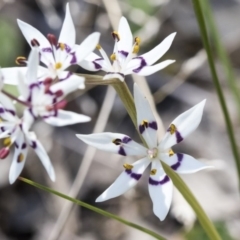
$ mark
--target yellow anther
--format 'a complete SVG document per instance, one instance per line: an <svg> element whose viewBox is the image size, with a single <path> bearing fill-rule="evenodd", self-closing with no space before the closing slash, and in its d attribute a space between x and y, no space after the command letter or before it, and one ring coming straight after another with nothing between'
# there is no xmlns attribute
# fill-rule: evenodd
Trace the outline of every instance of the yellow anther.
<svg viewBox="0 0 240 240"><path fill-rule="evenodd" d="M171 124L168 130L169 131L171 135L175 133L177 130L176 126L173 124Z"/></svg>
<svg viewBox="0 0 240 240"><path fill-rule="evenodd" d="M17 161L19 163L23 161L24 160L24 156L21 152L18 156Z"/></svg>
<svg viewBox="0 0 240 240"><path fill-rule="evenodd" d="M112 33L112 37L115 38L113 39L119 41L120 40L120 36L117 31L113 31Z"/></svg>
<svg viewBox="0 0 240 240"><path fill-rule="evenodd" d="M123 167L127 170L131 170L133 167L133 165L125 163L124 165L123 163Z"/></svg>
<svg viewBox="0 0 240 240"><path fill-rule="evenodd" d="M65 48L65 44L63 43L59 43L59 46L61 50L64 50Z"/></svg>
<svg viewBox="0 0 240 240"><path fill-rule="evenodd" d="M59 62L55 64L55 69L60 69L62 67L62 63Z"/></svg>
<svg viewBox="0 0 240 240"><path fill-rule="evenodd" d="M16 58L15 63L18 65L25 65L27 60L25 57L21 56L20 56Z"/></svg>
<svg viewBox="0 0 240 240"><path fill-rule="evenodd" d="M110 57L111 60L114 61L116 60L116 54L114 52Z"/></svg>
<svg viewBox="0 0 240 240"><path fill-rule="evenodd" d="M100 50L102 48L100 44L97 44L96 49Z"/></svg>
<svg viewBox="0 0 240 240"><path fill-rule="evenodd" d="M169 153L169 157L173 156L175 154L171 148L168 153Z"/></svg>
<svg viewBox="0 0 240 240"><path fill-rule="evenodd" d="M138 53L140 48L138 44L136 44L133 49L133 53L137 54Z"/></svg>
<svg viewBox="0 0 240 240"><path fill-rule="evenodd" d="M157 169L153 169L150 171L150 175L156 175Z"/></svg>
<svg viewBox="0 0 240 240"><path fill-rule="evenodd" d="M134 39L136 44L139 45L141 43L141 39L139 37L135 37L135 39Z"/></svg>
<svg viewBox="0 0 240 240"><path fill-rule="evenodd" d="M147 120L143 120L141 124L143 126L148 127L148 121Z"/></svg>
<svg viewBox="0 0 240 240"><path fill-rule="evenodd" d="M116 145L120 145L122 141L120 140L122 139L115 139L111 141Z"/></svg>
<svg viewBox="0 0 240 240"><path fill-rule="evenodd" d="M11 143L11 138L9 137L8 137L3 140L3 144L6 148L7 147L11 146L12 142Z"/></svg>

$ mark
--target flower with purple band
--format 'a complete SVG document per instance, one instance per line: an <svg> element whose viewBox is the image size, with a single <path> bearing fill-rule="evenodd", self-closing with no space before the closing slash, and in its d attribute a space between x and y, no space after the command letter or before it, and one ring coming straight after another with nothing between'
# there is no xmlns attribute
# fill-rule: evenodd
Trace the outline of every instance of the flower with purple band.
<svg viewBox="0 0 240 240"><path fill-rule="evenodd" d="M32 121L38 117L42 117L44 121L52 125L57 126L64 126L78 123L82 122L86 122L90 121L90 117L80 114L68 111L63 110L67 102L64 98L65 98L67 94L77 89L77 88L81 82L81 78L74 79L70 79L67 81L63 81L52 84L52 79L47 79L41 82L37 80L37 70L39 62L39 56L37 48L33 48L30 54L28 61L28 67L27 72L25 78L19 71L19 81L18 88L22 99L28 106L28 110L32 117Z"/></svg>
<svg viewBox="0 0 240 240"><path fill-rule="evenodd" d="M206 168L210 167L200 162L188 155L181 153L174 153L171 147L180 142L188 135L197 128L201 120L204 106L205 100L196 105L176 118L170 125L165 135L160 142L157 138L157 132L158 126L149 104L138 88L136 84L134 86L134 97L137 114L137 122L140 133L144 139L148 147L147 148L139 144L126 135L117 133L101 133L86 135L77 134L77 137L86 143L99 149L119 154L125 156L141 156L141 159L132 164L126 163L123 165L125 169L121 174L109 188L97 198L96 202L101 202L118 196L124 193L131 188L136 185L146 168L151 164L151 168L149 180L149 193L153 203L153 210L155 214L160 220L164 220L169 210L172 198L173 185L171 180L165 173L161 164L162 161L171 167L175 172L182 174L193 173Z"/></svg>
<svg viewBox="0 0 240 240"><path fill-rule="evenodd" d="M11 100L6 96L2 93L0 93L0 117L4 120L0 122L0 138L3 139L3 143L4 147L0 151L0 159L5 159L9 155L10 151L10 147L13 146L15 150L12 162L10 169L9 178L10 184L14 183L22 171L25 164L26 158L28 151L28 146L31 146L34 150L45 168L51 179L53 182L55 179L55 175L53 167L49 158L45 150L42 145L38 140L34 132L29 132L29 128L31 127L32 120L30 115L28 111L25 111L22 118L17 117L15 108Z"/></svg>
<svg viewBox="0 0 240 240"><path fill-rule="evenodd" d="M38 74L39 80L43 80L47 78L52 78L54 81L57 77L59 81L75 79L81 79L80 83L78 87L82 89L85 87L84 78L80 76L75 75L68 71L65 71L69 66L78 64L81 61L94 50L99 41L100 34L97 32L93 33L86 38L80 45L75 45L76 38L76 34L75 29L70 12L69 8L69 4L67 4L66 9L66 15L63 24L58 41L53 34L48 34L47 38L39 31L32 26L20 20L17 20L19 26L24 36L31 47L32 48L37 47L39 51L40 60L45 67L38 67ZM17 71L25 71L25 68L15 67L17 68L6 68L3 70L7 73L6 75L11 76ZM26 59L23 57L18 57L16 60L17 63L21 65L26 63ZM18 84L12 80L13 78L8 77L6 80L8 84Z"/></svg>
<svg viewBox="0 0 240 240"><path fill-rule="evenodd" d="M123 82L126 75L134 73L140 75L147 76L152 74L166 67L170 64L176 61L172 60L168 60L152 65L155 63L167 52L171 45L176 33L172 33L166 38L158 45L154 48L148 52L140 56L136 56L140 48L140 43L141 41L139 37L136 37L133 42L133 37L128 23L125 17L121 17L119 25L118 32L114 31L112 35L115 41L113 53L110 57L111 61L109 59L106 53L99 44L96 48L100 51L101 57L94 53L90 53L81 63L80 61L80 66L90 71L95 71L102 70L106 72L106 74L103 79L111 79L116 78Z"/></svg>

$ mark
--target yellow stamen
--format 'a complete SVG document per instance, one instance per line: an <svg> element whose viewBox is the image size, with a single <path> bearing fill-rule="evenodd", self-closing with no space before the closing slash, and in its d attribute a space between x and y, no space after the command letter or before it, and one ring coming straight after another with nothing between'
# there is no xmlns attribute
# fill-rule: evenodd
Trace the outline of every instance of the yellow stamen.
<svg viewBox="0 0 240 240"><path fill-rule="evenodd" d="M116 54L114 52L110 57L111 60L114 61L116 60Z"/></svg>
<svg viewBox="0 0 240 240"><path fill-rule="evenodd" d="M17 161L19 163L23 161L24 160L24 156L21 152L18 156Z"/></svg>
<svg viewBox="0 0 240 240"><path fill-rule="evenodd" d="M157 169L152 169L150 173L150 175L155 175L157 171Z"/></svg>
<svg viewBox="0 0 240 240"><path fill-rule="evenodd" d="M113 31L112 34L112 35L114 39L115 40L119 41L120 40L120 36L117 31Z"/></svg>
<svg viewBox="0 0 240 240"><path fill-rule="evenodd" d="M59 43L60 49L63 50L65 49L65 44L63 43Z"/></svg>
<svg viewBox="0 0 240 240"><path fill-rule="evenodd" d="M137 54L138 53L140 48L138 44L136 44L133 49L133 53Z"/></svg>
<svg viewBox="0 0 240 240"><path fill-rule="evenodd" d="M62 63L59 62L55 64L55 69L60 69L62 67Z"/></svg>
<svg viewBox="0 0 240 240"><path fill-rule="evenodd" d="M135 37L135 39L134 39L136 44L139 45L141 43L141 39L139 37Z"/></svg>
<svg viewBox="0 0 240 240"><path fill-rule="evenodd" d="M143 126L148 127L148 121L147 120L143 120L141 124Z"/></svg>
<svg viewBox="0 0 240 240"><path fill-rule="evenodd" d="M102 48L100 44L97 44L96 49L100 50Z"/></svg>
<svg viewBox="0 0 240 240"><path fill-rule="evenodd" d="M120 145L122 141L120 140L122 139L115 139L111 141L116 145Z"/></svg>
<svg viewBox="0 0 240 240"><path fill-rule="evenodd" d="M134 166L126 163L122 166L127 170L131 170L133 167Z"/></svg>
<svg viewBox="0 0 240 240"><path fill-rule="evenodd" d="M3 144L6 148L7 147L11 146L12 142L11 143L11 138L9 137L8 137L3 140Z"/></svg>
<svg viewBox="0 0 240 240"><path fill-rule="evenodd" d="M175 154L171 148L168 153L169 153L169 157L173 156Z"/></svg>
<svg viewBox="0 0 240 240"><path fill-rule="evenodd" d="M25 61L28 60L24 57L22 56L20 56L16 58L15 62L17 65L21 65L25 64Z"/></svg>
<svg viewBox="0 0 240 240"><path fill-rule="evenodd" d="M168 131L169 131L171 135L174 134L177 130L176 126L173 124L171 124Z"/></svg>

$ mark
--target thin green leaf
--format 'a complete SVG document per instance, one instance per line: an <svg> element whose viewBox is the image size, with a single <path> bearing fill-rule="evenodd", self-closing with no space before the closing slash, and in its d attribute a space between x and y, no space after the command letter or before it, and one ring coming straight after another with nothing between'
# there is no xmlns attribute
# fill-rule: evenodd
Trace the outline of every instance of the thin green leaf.
<svg viewBox="0 0 240 240"><path fill-rule="evenodd" d="M159 240L165 240L165 238L164 238L158 234L148 229L136 224L119 217L119 216L113 214L91 205L76 199L70 197L64 194L47 187L40 184L34 182L28 179L21 177L18 179L28 184L38 188L45 191L53 194L70 201L76 204L95 212L102 215L116 220L130 227L134 228L143 232Z"/></svg>
<svg viewBox="0 0 240 240"><path fill-rule="evenodd" d="M201 34L202 39L205 49L207 53L209 66L210 68L213 80L219 100L223 113L227 130L227 131L231 145L232 150L234 157L237 169L239 180L240 182L240 158L235 138L232 124L230 118L226 103L221 87L217 74L214 63L214 60L209 42L205 23L204 19L203 10L200 3L200 0L192 0L195 13L197 19Z"/></svg>

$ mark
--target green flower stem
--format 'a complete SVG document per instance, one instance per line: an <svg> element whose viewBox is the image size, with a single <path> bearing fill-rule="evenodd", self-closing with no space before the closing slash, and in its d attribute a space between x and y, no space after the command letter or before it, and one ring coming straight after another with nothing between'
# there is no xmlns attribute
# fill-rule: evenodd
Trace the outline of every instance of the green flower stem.
<svg viewBox="0 0 240 240"><path fill-rule="evenodd" d="M167 174L172 180L176 188L178 189L195 212L200 223L207 234L211 240L221 240L221 239L216 230L214 226L200 205L196 199L182 179L167 165L163 162L162 163L163 167ZM136 117L136 111L134 103L133 98L125 82L122 83L120 84L121 83L116 84L115 88L117 92L133 121L136 125L137 120ZM146 143L143 138L140 139L142 139L145 146L147 147ZM136 126L137 130L139 129Z"/></svg>
<svg viewBox="0 0 240 240"><path fill-rule="evenodd" d="M206 18L206 22L208 22L209 35L212 37L213 43L212 45L216 47L217 53L222 64L230 88L232 92L236 102L238 110L239 118L240 120L240 90L238 86L237 85L235 75L228 55L221 41L220 35L217 28L211 8L210 4L208 0L203 0L205 1L200 1L201 6L203 10L205 18Z"/></svg>
<svg viewBox="0 0 240 240"><path fill-rule="evenodd" d="M18 179L28 184L38 188L45 191L53 194L70 201L76 204L95 212L102 215L116 220L126 225L141 231L159 240L165 240L165 238L154 232L141 226L131 222L119 217L118 216L91 205L86 203L70 197L66 195L52 189L44 186L40 184L34 182L28 179L21 177Z"/></svg>
<svg viewBox="0 0 240 240"><path fill-rule="evenodd" d="M203 43L206 51L207 52L208 60L213 80L217 93L223 113L225 120L225 122L230 141L232 150L235 160L236 163L239 180L240 182L240 159L237 145L235 140L233 128L229 115L225 100L218 77L216 71L212 54L211 49L208 38L202 8L200 2L202 0L192 0L195 12L199 26Z"/></svg>
<svg viewBox="0 0 240 240"><path fill-rule="evenodd" d="M174 184L181 193L185 199L193 209L195 212L202 227L208 235L209 239L216 240L221 240L221 238L216 230L214 226L200 205L192 193L184 182L179 175L174 172L168 165L163 162L162 163L164 170L171 179L172 180Z"/></svg>

